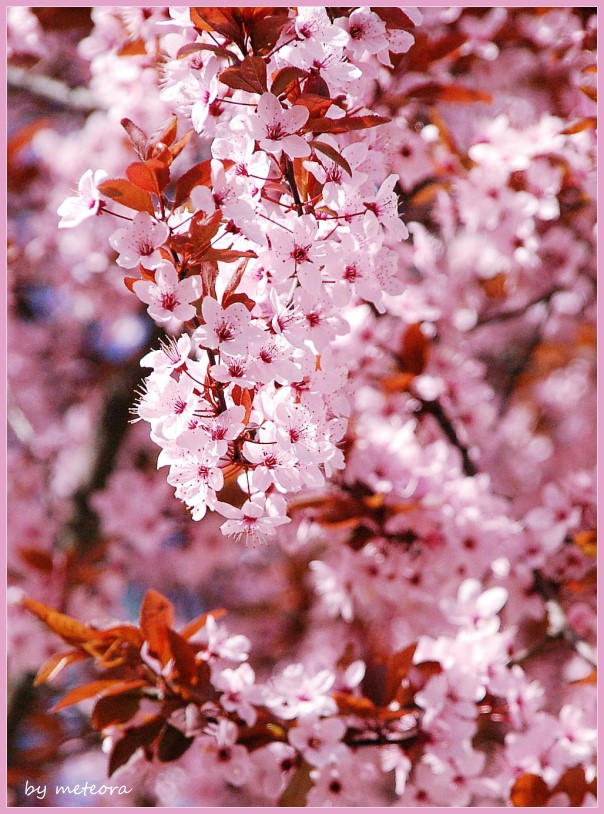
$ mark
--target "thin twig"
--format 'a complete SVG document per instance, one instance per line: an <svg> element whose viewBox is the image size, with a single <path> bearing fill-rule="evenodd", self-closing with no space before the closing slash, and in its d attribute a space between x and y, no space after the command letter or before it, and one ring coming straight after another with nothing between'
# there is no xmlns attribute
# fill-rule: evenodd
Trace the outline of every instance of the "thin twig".
<svg viewBox="0 0 604 814"><path fill-rule="evenodd" d="M7 65L7 81L9 90L25 92L37 97L42 101L76 112L87 114L103 108L89 89L83 87L71 88L59 80L40 74L36 74L23 68L12 65Z"/></svg>

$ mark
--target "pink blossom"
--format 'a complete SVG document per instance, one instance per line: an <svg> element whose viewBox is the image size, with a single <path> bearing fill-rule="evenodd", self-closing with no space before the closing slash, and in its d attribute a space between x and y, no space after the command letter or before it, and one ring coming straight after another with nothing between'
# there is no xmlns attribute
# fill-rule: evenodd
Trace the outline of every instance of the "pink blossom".
<svg viewBox="0 0 604 814"><path fill-rule="evenodd" d="M162 256L158 249L167 240L169 233L169 227L164 223L154 221L147 212L138 212L130 226L116 231L109 239L109 244L120 254L116 261L118 265L124 268L133 268L140 263L147 269L156 269L162 261Z"/></svg>
<svg viewBox="0 0 604 814"><path fill-rule="evenodd" d="M174 319L182 322L190 319L195 315L196 309L191 303L200 298L201 289L201 279L198 274L179 281L177 272L172 264L162 260L155 271L155 284L145 280L138 281L133 284L133 288L139 299L148 304L148 312L158 323L164 323Z"/></svg>
<svg viewBox="0 0 604 814"><path fill-rule="evenodd" d="M98 185L109 176L103 169L93 172L90 168L81 177L78 183L78 195L67 198L59 207L56 213L60 215L59 228L71 228L78 225L87 219L96 215L99 211L101 203L101 194L98 189Z"/></svg>
<svg viewBox="0 0 604 814"><path fill-rule="evenodd" d="M256 115L250 120L252 136L259 142L261 150L279 157L283 151L290 158L298 158L306 156L310 153L310 145L300 136L294 134L307 122L309 115L308 109L300 105L295 105L287 110L282 107L277 97L270 93L264 93L260 98Z"/></svg>

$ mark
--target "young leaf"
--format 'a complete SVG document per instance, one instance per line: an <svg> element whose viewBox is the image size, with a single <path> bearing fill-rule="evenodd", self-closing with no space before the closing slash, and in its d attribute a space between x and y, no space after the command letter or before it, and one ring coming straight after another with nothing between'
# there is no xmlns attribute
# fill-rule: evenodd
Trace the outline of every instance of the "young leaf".
<svg viewBox="0 0 604 814"><path fill-rule="evenodd" d="M165 720L163 716L158 715L153 717L145 723L139 726L127 729L123 737L117 741L112 751L109 759L108 776L111 777L117 769L126 764L132 755L140 748L146 748L151 746L153 742L157 739L165 725Z"/></svg>
<svg viewBox="0 0 604 814"><path fill-rule="evenodd" d="M123 681L114 679L91 682L75 688L68 692L50 711L56 712L67 707L96 696L117 695L141 688L145 686L146 682L142 680L128 681Z"/></svg>
<svg viewBox="0 0 604 814"><path fill-rule="evenodd" d="M134 695L123 695L119 696L104 696L98 699L92 711L92 725L98 732L108 727L126 723L133 718L137 712L140 705L140 699Z"/></svg>
<svg viewBox="0 0 604 814"><path fill-rule="evenodd" d="M238 66L227 68L219 74L219 80L228 87L233 89L262 94L267 90L267 69L266 62L260 56L248 56Z"/></svg>
<svg viewBox="0 0 604 814"><path fill-rule="evenodd" d="M199 30L206 31L215 31L235 43L244 54L245 50L245 34L239 12L239 8L197 7L190 7L190 13L191 21Z"/></svg>
<svg viewBox="0 0 604 814"><path fill-rule="evenodd" d="M418 375L423 372L428 362L430 351L430 343L422 331L419 322L409 326L406 331L403 338L402 347L399 355L401 368L404 372Z"/></svg>
<svg viewBox="0 0 604 814"><path fill-rule="evenodd" d="M317 133L329 133L338 134L356 130L361 130L387 123L391 120L382 116L371 114L367 115L334 119L323 117L310 119L302 130Z"/></svg>
<svg viewBox="0 0 604 814"><path fill-rule="evenodd" d="M196 42L197 43L190 43L183 46L179 49L176 55L177 59L182 59L199 52L208 51L215 53L217 55L238 63L239 61L234 54L225 48L216 45Z"/></svg>
<svg viewBox="0 0 604 814"><path fill-rule="evenodd" d="M292 66L287 66L277 71L273 76L271 87L271 93L278 96L285 92L292 83L307 76L307 72L299 68Z"/></svg>
<svg viewBox="0 0 604 814"><path fill-rule="evenodd" d="M167 635L171 653L174 660L174 673L183 683L195 685L197 681L197 668L194 651L186 639L170 628L167 628Z"/></svg>
<svg viewBox="0 0 604 814"><path fill-rule="evenodd" d="M211 161L208 159L195 165L182 175L177 181L174 206L176 208L182 205L188 199L193 188L199 185L210 186L211 182Z"/></svg>
<svg viewBox="0 0 604 814"><path fill-rule="evenodd" d="M513 785L510 795L510 800L515 807L541 807L545 805L550 795L549 790L543 778L534 774L528 773L519 777Z"/></svg>
<svg viewBox="0 0 604 814"><path fill-rule="evenodd" d="M178 729L170 724L167 724L158 742L157 755L158 759L162 762L168 762L176 760L184 754L194 741L194 737L187 737Z"/></svg>
<svg viewBox="0 0 604 814"><path fill-rule="evenodd" d="M148 590L145 596L141 607L139 624L142 632L149 645L149 652L161 660L162 665L166 665L171 656L171 652L167 635L167 630L173 626L174 620L174 610L172 604L165 596L154 590Z"/></svg>
<svg viewBox="0 0 604 814"><path fill-rule="evenodd" d="M34 685L37 686L53 679L58 676L63 669L69 665L88 658L88 654L80 650L75 650L56 654L50 657L39 669L34 681Z"/></svg>
<svg viewBox="0 0 604 814"><path fill-rule="evenodd" d="M322 153L334 163L341 167L350 176L352 176L352 171L349 164L345 158L334 148L332 146L318 140L314 140L309 143L315 150Z"/></svg>
<svg viewBox="0 0 604 814"><path fill-rule="evenodd" d="M169 169L165 164L155 159L150 159L143 162L135 162L129 165L126 170L126 174L129 180L137 187L147 192L154 194L159 198L163 189L168 185L170 176Z"/></svg>
<svg viewBox="0 0 604 814"><path fill-rule="evenodd" d="M22 600L24 607L36 616L51 630L62 638L69 644L80 644L98 636L98 631L81 623L76 620L49 607L42 603L24 596Z"/></svg>
<svg viewBox="0 0 604 814"><path fill-rule="evenodd" d="M110 179L100 183L97 188L101 194L128 208L138 211L144 211L154 216L154 208L152 200L149 194L126 179Z"/></svg>
<svg viewBox="0 0 604 814"><path fill-rule="evenodd" d="M206 625L207 619L211 615L216 621L226 615L227 611L225 609L219 608L205 613L188 623L180 632L181 637L188 640Z"/></svg>
<svg viewBox="0 0 604 814"><path fill-rule="evenodd" d="M488 103L492 102L492 96L486 92L456 84L443 84L436 82L430 82L411 88L406 94L407 98L420 100L428 104L433 104L437 102L441 102L456 103L460 104L481 102Z"/></svg>
<svg viewBox="0 0 604 814"><path fill-rule="evenodd" d="M128 118L122 118L120 123L125 130L137 154L141 160L145 160L147 148L148 138L144 131Z"/></svg>

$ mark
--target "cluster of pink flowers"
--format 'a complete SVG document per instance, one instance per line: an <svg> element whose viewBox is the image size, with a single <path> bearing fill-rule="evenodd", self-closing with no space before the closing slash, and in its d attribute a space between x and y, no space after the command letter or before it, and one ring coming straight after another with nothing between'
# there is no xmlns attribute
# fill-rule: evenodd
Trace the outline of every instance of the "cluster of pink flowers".
<svg viewBox="0 0 604 814"><path fill-rule="evenodd" d="M51 689L31 686L31 674L58 651L57 642L26 610L25 594L101 630L133 618L148 587L167 595L196 670L207 670L208 701L195 689L186 705L168 695L179 657L163 658L146 639L138 654L154 683L130 717L92 715L117 782L136 791L106 804L371 806L594 805L596 761L595 444L595 18L584 9L199 8L125 7L82 10L69 21L59 10L11 8L8 17L11 99L16 125L10 136L9 277L9 712L13 802L27 805L19 780L23 772L69 784L106 776L107 758L85 740L89 721L72 707L49 716L63 664L57 655ZM144 742L119 761L125 737L153 720L159 702L169 738ZM184 638L187 620L221 606L194 633ZM29 749L31 730L43 745Z"/></svg>

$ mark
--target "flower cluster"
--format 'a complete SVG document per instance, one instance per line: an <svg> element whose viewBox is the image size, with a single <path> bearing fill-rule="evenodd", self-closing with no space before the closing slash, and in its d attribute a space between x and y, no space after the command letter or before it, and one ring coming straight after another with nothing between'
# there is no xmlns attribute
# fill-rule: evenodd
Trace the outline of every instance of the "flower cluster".
<svg viewBox="0 0 604 814"><path fill-rule="evenodd" d="M48 787L49 805L80 804L69 790L84 779L133 788L118 803L136 806L594 806L596 781L595 17L589 9L112 7L89 9L8 9L9 93L9 716L10 791L13 805L31 804L22 777Z"/></svg>

